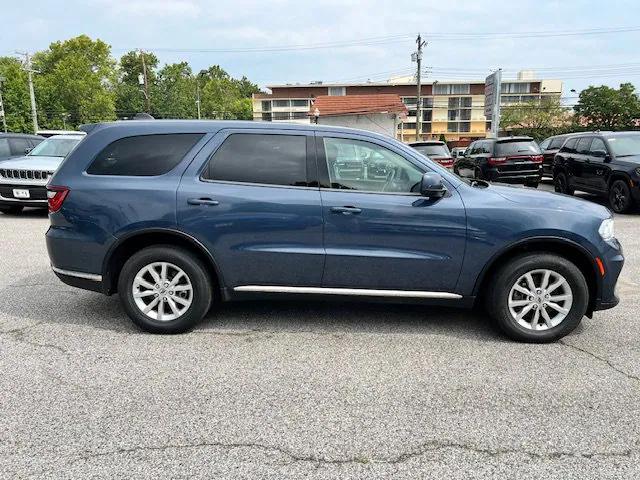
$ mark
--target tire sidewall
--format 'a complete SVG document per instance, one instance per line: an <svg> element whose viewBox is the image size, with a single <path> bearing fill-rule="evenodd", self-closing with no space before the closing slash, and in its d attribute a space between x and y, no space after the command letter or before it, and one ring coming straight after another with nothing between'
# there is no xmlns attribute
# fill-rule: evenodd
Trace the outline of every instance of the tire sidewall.
<svg viewBox="0 0 640 480"><path fill-rule="evenodd" d="M188 252L171 246L159 246L146 248L135 254L126 262L121 271L118 283L118 292L124 309L134 323L144 330L153 333L180 333L190 330L202 319L209 309L212 301L212 286L208 274L200 265L197 258ZM158 321L146 316L136 305L133 297L132 288L135 276L143 267L155 262L166 262L174 264L183 270L189 278L193 289L193 300L188 310L180 318L170 321Z"/></svg>
<svg viewBox="0 0 640 480"><path fill-rule="evenodd" d="M551 342L563 337L575 329L582 320L588 306L589 290L585 279L581 271L572 263L558 256L541 253L518 257L501 270L497 277L491 300L494 306L493 313L494 318L503 332L515 340L537 343ZM518 324L509 311L508 300L511 289L518 278L531 270L546 269L551 270L563 276L567 281L572 291L573 303L570 312L560 324L547 330L535 331L525 328Z"/></svg>
<svg viewBox="0 0 640 480"><path fill-rule="evenodd" d="M609 189L609 193L608 197L610 208L616 213L624 213L630 210L632 203L631 196L631 192L628 186L625 181L619 180L615 180L611 185ZM625 206L621 209L616 209L614 206L614 201L613 203L612 198L614 187L618 184L620 184L624 190L626 201Z"/></svg>

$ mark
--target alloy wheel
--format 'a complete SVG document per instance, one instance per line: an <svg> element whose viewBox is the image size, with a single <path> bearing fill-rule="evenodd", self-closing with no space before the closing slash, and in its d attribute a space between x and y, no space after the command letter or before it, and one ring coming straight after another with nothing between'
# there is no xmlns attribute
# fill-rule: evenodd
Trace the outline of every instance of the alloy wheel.
<svg viewBox="0 0 640 480"><path fill-rule="evenodd" d="M162 321L170 321L181 317L189 308L193 301L193 287L187 274L180 268L173 264L166 262L154 262L140 269L134 279L132 286L132 293L135 304L142 313L153 320Z"/></svg>
<svg viewBox="0 0 640 480"><path fill-rule="evenodd" d="M624 210L627 204L626 193L620 183L616 182L612 187L610 195L612 206L617 213Z"/></svg>
<svg viewBox="0 0 640 480"><path fill-rule="evenodd" d="M518 278L509 292L508 305L509 311L512 317L520 326L530 330L546 330L557 326L566 318L570 311L573 303L573 296L570 285L564 277L555 271L544 269L537 269L526 273Z"/></svg>

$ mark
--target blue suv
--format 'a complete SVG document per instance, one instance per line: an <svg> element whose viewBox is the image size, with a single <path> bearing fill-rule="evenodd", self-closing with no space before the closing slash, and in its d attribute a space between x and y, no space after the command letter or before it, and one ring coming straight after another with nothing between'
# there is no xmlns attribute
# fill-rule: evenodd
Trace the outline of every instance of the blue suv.
<svg viewBox="0 0 640 480"><path fill-rule="evenodd" d="M499 327L513 339L535 342L553 341L571 332L585 315L617 305L614 290L624 259L614 233L612 215L606 208L563 195L460 178L404 144L371 132L314 125L202 121L137 121L88 125L86 138L70 153L48 184L50 227L45 237L53 270L64 283L110 295L117 292L128 315L140 328L157 333L179 333L192 328L219 301L277 297L332 296L337 298L382 299L468 307L483 305Z"/></svg>

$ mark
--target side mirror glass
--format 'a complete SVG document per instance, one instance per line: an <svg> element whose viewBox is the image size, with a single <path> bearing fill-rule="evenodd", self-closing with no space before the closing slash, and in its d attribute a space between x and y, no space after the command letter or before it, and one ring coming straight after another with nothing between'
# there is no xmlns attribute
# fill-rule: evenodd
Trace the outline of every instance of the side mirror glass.
<svg viewBox="0 0 640 480"><path fill-rule="evenodd" d="M446 194L447 190L443 183L443 180L440 174L436 173L428 172L423 175L421 182L420 189L421 195L431 198L442 198Z"/></svg>

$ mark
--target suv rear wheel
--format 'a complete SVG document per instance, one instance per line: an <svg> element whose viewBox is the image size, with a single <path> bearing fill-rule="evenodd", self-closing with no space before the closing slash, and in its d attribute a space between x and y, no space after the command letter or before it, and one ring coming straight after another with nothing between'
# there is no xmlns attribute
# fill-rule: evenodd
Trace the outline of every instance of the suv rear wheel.
<svg viewBox="0 0 640 480"><path fill-rule="evenodd" d="M197 258L189 252L169 245L162 245L143 249L132 256L125 264L120 274L118 285L118 290L123 307L134 323L144 330L154 333L180 333L190 330L202 319L209 309L212 301L212 284L208 274L201 266Z"/></svg>
<svg viewBox="0 0 640 480"><path fill-rule="evenodd" d="M574 330L581 321L587 309L589 294L587 283L581 271L572 263L558 256L539 252L516 257L502 267L494 277L487 298L487 309L499 328L509 337L516 340L537 343L543 343L558 340Z"/></svg>
<svg viewBox="0 0 640 480"><path fill-rule="evenodd" d="M631 192L625 180L618 179L611 184L608 195L609 203L613 211L617 213L626 213L631 209L632 203Z"/></svg>

